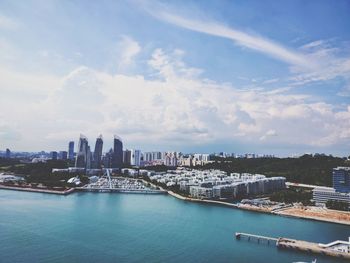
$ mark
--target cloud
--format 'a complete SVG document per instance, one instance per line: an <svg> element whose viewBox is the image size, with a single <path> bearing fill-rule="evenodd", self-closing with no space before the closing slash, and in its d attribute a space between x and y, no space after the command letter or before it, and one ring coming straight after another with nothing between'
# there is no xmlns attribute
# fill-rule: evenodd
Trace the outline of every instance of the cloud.
<svg viewBox="0 0 350 263"><path fill-rule="evenodd" d="M251 34L217 22L208 20L198 20L177 15L173 13L166 11L166 5L161 7L154 7L144 6L147 12L158 19L182 28L214 36L233 40L235 44L251 49L285 62L289 65L292 76L287 80L294 86L300 86L312 82L324 82L339 77L344 78L346 82L350 84L350 59L349 54L344 55L341 49L332 45L332 40L317 40L303 45L297 50L293 50L281 44L262 36ZM262 84L272 84L281 80L273 79ZM346 89L340 93L340 95L347 94Z"/></svg>
<svg viewBox="0 0 350 263"><path fill-rule="evenodd" d="M17 148L25 150L27 148L47 149L48 145L66 145L67 141L73 139L83 132L93 141L100 132L106 136L106 145L111 145L108 135L117 134L123 137L126 147L133 146L146 150L197 147L213 144L225 145L232 142L269 146L276 143L287 149L296 145L304 145L312 147L349 147L350 135L350 108L340 109L304 94L285 92L286 88L267 91L263 89L249 90L242 90L228 83L221 83L201 78L201 69L192 69L183 60L184 52L177 49L167 52L162 49L155 49L149 59L147 64L154 73L153 78L141 75L112 74L84 66L77 67L65 76L54 79L48 78L37 79L31 76L13 74L14 77L7 80L9 87L26 78L35 80L32 87L19 86L17 93L22 93L27 88L27 94L44 93L37 104L32 99L25 100L29 95L23 97L20 108L10 106L16 99L7 93L1 101L4 105L2 118L11 124L8 128L24 131L21 135L21 142L11 142Z"/></svg>
<svg viewBox="0 0 350 263"><path fill-rule="evenodd" d="M299 48L304 51L308 59L308 60L317 62L317 65L311 69L305 70L306 69L295 65L290 68L293 74L289 79L292 82L291 85L298 86L304 85L308 83L315 82L325 82L333 79L339 77L340 77L347 83L344 85L350 85L350 54L345 50L348 50L348 46L342 47L339 44L337 48L332 42L332 40L318 40L304 45Z"/></svg>
<svg viewBox="0 0 350 263"><path fill-rule="evenodd" d="M155 11L149 9L149 13L153 16L159 19L180 27L214 36L225 38L232 40L239 45L259 52L268 55L292 65L296 65L305 68L309 68L314 66L303 54L296 51L293 51L284 46L266 38L248 33L211 21L203 21L186 18L159 10Z"/></svg>
<svg viewBox="0 0 350 263"><path fill-rule="evenodd" d="M118 66L119 70L129 66L133 63L133 59L140 53L141 49L139 43L130 37L128 36L122 36L121 40L117 45L118 51L120 55L119 57Z"/></svg>
<svg viewBox="0 0 350 263"><path fill-rule="evenodd" d="M260 140L263 141L269 138L270 137L277 136L277 134L275 130L271 129L267 131L264 135L260 137Z"/></svg>
<svg viewBox="0 0 350 263"><path fill-rule="evenodd" d="M148 61L148 65L152 67L158 74L160 76L168 80L175 78L180 75L184 78L191 78L198 77L203 71L203 70L196 68L186 66L183 61L183 57L185 54L184 50L176 49L166 55L162 49L158 48L152 54L152 58Z"/></svg>

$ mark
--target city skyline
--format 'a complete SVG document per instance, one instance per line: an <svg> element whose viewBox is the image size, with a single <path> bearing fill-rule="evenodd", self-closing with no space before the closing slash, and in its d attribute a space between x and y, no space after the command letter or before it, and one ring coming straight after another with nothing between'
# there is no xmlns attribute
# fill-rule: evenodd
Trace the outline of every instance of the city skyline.
<svg viewBox="0 0 350 263"><path fill-rule="evenodd" d="M0 78L3 84L1 88L0 139L2 151L8 148L14 151L66 150L68 141L75 140L82 131L88 138L95 138L100 134L119 134L130 148L146 151L157 149L187 152L249 152L273 154L280 156L317 152L348 157L350 146L350 121L349 90L350 84L349 23L347 18L350 8L348 1L321 1L317 2L287 1L283 3L251 1L201 3L197 1L179 1L177 5L161 1L140 1L92 3L51 1L28 1L24 2L2 1L0 5ZM104 145L113 145L113 138L104 138Z"/></svg>

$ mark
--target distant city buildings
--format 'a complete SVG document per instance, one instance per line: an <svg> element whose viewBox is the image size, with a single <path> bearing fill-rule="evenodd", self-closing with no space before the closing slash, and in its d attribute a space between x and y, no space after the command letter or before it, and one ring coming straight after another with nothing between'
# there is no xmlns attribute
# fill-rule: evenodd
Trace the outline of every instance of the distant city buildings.
<svg viewBox="0 0 350 263"><path fill-rule="evenodd" d="M51 151L50 156L52 160L57 160L58 158L58 153L55 151Z"/></svg>
<svg viewBox="0 0 350 263"><path fill-rule="evenodd" d="M91 164L90 163L91 160L90 155L91 155L90 148L88 144L88 140L87 137L81 134L79 139L77 155L76 156L75 167L84 168L90 168Z"/></svg>
<svg viewBox="0 0 350 263"><path fill-rule="evenodd" d="M126 166L131 165L131 154L132 154L131 150L125 149L127 150L123 151L123 164L128 165Z"/></svg>
<svg viewBox="0 0 350 263"><path fill-rule="evenodd" d="M123 158L123 144L121 138L116 135L114 136L113 147L113 151L112 164L112 168L117 168L121 169L122 168Z"/></svg>
<svg viewBox="0 0 350 263"><path fill-rule="evenodd" d="M68 147L68 156L69 160L73 160L74 158L74 141L70 141Z"/></svg>
<svg viewBox="0 0 350 263"><path fill-rule="evenodd" d="M6 149L5 158L11 158L11 153L10 149L6 148L8 149Z"/></svg>
<svg viewBox="0 0 350 263"><path fill-rule="evenodd" d="M103 142L103 138L101 134L96 140L94 152L93 157L93 168L98 169L100 169L102 165L102 158Z"/></svg>
<svg viewBox="0 0 350 263"><path fill-rule="evenodd" d="M131 165L139 167L141 164L141 151L139 150L131 150Z"/></svg>
<svg viewBox="0 0 350 263"><path fill-rule="evenodd" d="M68 155L67 151L60 151L58 154L58 159L65 160L67 160L68 156Z"/></svg>
<svg viewBox="0 0 350 263"><path fill-rule="evenodd" d="M313 190L313 199L317 205L325 205L329 201L335 201L348 203L350 210L350 167L338 167L333 169L332 175L333 181L333 188L327 187L318 187Z"/></svg>

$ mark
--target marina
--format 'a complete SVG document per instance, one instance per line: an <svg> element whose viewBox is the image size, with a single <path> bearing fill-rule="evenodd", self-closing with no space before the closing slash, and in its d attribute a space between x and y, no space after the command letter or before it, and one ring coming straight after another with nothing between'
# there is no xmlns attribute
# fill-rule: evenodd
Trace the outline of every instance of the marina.
<svg viewBox="0 0 350 263"><path fill-rule="evenodd" d="M96 178L96 181L85 185L81 187L74 188L79 191L92 192L104 192L129 193L152 194L167 194L167 191L158 188L142 180L138 179L129 178L123 177L112 177L110 169L106 169L104 174L101 178Z"/></svg>

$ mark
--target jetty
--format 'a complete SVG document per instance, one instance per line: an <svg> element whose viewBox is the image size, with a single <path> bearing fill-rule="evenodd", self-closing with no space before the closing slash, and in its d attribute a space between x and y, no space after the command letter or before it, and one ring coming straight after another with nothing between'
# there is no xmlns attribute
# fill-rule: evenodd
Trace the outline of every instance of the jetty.
<svg viewBox="0 0 350 263"><path fill-rule="evenodd" d="M11 186L1 185L0 183L0 189L10 190L23 191L30 192L43 193L61 195L68 195L74 192L75 190L75 188L71 188L63 190L56 190L44 188L23 187L15 186Z"/></svg>
<svg viewBox="0 0 350 263"><path fill-rule="evenodd" d="M246 238L249 241L253 240L259 242L257 243L264 242L264 241L269 244L272 243L273 243L277 244L278 238L274 238L265 236L249 234L245 233L235 233L236 239Z"/></svg>
<svg viewBox="0 0 350 263"><path fill-rule="evenodd" d="M337 257L339 258L350 259L350 237L348 241L342 241L338 240L327 244L321 244L305 241L286 238L281 238L283 237L276 238L259 235L236 232L235 235L236 239L239 240L243 238L247 239L249 241L255 241L258 243L264 242L268 244L272 243L276 244L276 248L286 249L290 249L304 252L309 253L321 254L327 256Z"/></svg>

